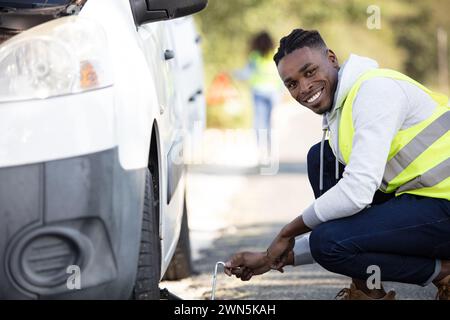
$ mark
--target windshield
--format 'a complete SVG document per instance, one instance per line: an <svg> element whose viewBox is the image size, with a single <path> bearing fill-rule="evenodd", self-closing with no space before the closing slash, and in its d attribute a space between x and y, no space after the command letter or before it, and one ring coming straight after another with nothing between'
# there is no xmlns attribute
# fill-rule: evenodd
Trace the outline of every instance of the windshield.
<svg viewBox="0 0 450 320"><path fill-rule="evenodd" d="M66 5L73 1L71 0L8 0L4 1L0 0L0 7L19 8L29 9L32 8L39 8L56 6L61 5Z"/></svg>

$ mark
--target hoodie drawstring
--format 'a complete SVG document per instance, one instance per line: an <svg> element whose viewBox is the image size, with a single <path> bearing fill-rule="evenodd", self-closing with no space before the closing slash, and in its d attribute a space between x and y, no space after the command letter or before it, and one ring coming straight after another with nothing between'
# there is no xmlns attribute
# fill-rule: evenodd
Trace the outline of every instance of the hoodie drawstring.
<svg viewBox="0 0 450 320"><path fill-rule="evenodd" d="M335 161L335 178L337 182L339 179L339 161L338 159L340 154L339 145L339 130L336 130L336 138L337 144L336 148ZM338 111L337 116L337 121L338 125L340 124L341 116L341 112Z"/></svg>
<svg viewBox="0 0 450 320"><path fill-rule="evenodd" d="M323 193L323 183L324 167L323 169L324 163L324 145L326 136L328 129L329 128L323 128L323 134L320 146L320 162L319 191L319 195L320 197ZM339 163L338 158L339 157L335 156L335 178L337 182L339 179Z"/></svg>
<svg viewBox="0 0 450 320"><path fill-rule="evenodd" d="M323 192L323 170L324 152L324 144L327 131L327 128L324 128L323 131L323 136L321 141L320 150L320 167L319 186L319 196L321 196Z"/></svg>
<svg viewBox="0 0 450 320"><path fill-rule="evenodd" d="M335 167L334 172L336 173L334 177L335 177L337 182L339 179L339 161L336 156ZM338 147L338 151L339 153L339 149Z"/></svg>
<svg viewBox="0 0 450 320"><path fill-rule="evenodd" d="M335 163L335 178L337 182L339 179L339 162L336 156Z"/></svg>

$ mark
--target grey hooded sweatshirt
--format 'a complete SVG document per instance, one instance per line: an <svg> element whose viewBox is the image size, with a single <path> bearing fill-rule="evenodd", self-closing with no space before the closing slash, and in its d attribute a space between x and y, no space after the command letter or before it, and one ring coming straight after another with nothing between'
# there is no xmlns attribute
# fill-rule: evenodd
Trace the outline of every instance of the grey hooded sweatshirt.
<svg viewBox="0 0 450 320"><path fill-rule="evenodd" d="M418 87L406 81L380 77L367 80L361 85L353 105L353 123L355 131L351 155L343 173L343 177L337 184L322 195L303 211L302 216L306 225L312 229L324 222L353 215L370 205L375 192L380 187L392 140L399 130L407 129L430 116L438 105L431 97ZM347 61L342 65L338 74L338 83L332 107L323 117L323 129L330 131L330 141L332 149L340 162L344 163L338 147L338 130L340 117L343 104L350 90L360 76L367 71L378 67L377 62L371 59L355 55L351 55ZM294 250L295 260L295 265L313 263L309 247L309 234L296 239Z"/></svg>

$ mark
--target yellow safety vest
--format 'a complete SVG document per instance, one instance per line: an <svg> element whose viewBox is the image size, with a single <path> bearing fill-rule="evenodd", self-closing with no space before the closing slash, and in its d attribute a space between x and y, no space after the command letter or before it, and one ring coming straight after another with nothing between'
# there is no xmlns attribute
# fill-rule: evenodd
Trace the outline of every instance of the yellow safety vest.
<svg viewBox="0 0 450 320"><path fill-rule="evenodd" d="M250 78L250 83L252 87L263 87L265 86L273 89L277 89L280 85L279 77L277 71L277 69L274 63L271 55L263 56L256 52L252 52L250 55L250 60L253 65L254 69Z"/></svg>
<svg viewBox="0 0 450 320"><path fill-rule="evenodd" d="M396 196L406 193L423 196L450 200L450 109L447 96L433 92L414 80L396 71L385 69L374 69L363 74L352 87L342 107L338 139L339 147L345 163L349 161L352 149L354 130L352 115L352 109L353 103L363 82L369 79L377 77L384 77L407 81L417 86L427 93L438 105L432 115L418 124L404 130L399 130L392 141L380 190L386 193L396 192Z"/></svg>

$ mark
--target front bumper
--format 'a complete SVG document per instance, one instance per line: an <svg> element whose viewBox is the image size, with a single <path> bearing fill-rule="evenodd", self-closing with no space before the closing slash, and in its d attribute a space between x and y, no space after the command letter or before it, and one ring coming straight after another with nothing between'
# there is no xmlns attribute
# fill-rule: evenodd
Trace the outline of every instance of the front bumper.
<svg viewBox="0 0 450 320"><path fill-rule="evenodd" d="M0 168L0 271L0 299L54 298L59 299L125 299L129 297L133 287L137 266L140 237L145 176L145 169L126 171L119 164L117 148L87 155L66 159L13 167Z"/></svg>

